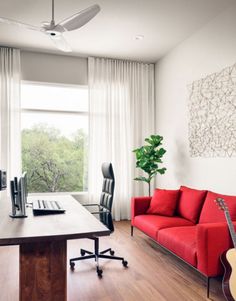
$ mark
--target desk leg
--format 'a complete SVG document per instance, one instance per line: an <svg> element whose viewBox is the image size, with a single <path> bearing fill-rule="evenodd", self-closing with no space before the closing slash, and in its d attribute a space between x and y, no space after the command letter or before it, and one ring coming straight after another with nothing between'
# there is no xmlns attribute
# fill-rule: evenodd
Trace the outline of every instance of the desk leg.
<svg viewBox="0 0 236 301"><path fill-rule="evenodd" d="M67 282L66 279L66 269L67 265L66 248L67 242L66 241L52 241L20 244L20 301L66 301Z"/></svg>

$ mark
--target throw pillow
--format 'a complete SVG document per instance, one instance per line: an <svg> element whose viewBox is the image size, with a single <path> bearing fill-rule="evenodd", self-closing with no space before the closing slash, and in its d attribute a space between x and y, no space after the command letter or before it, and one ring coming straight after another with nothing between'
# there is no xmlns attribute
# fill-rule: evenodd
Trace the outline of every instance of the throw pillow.
<svg viewBox="0 0 236 301"><path fill-rule="evenodd" d="M222 222L226 222L225 216L223 210L218 209L218 207L214 201L217 197L224 199L225 202L229 210L230 215L232 220L236 222L236 196L223 195L209 191L207 194L201 213L199 221L199 223L207 223Z"/></svg>
<svg viewBox="0 0 236 301"><path fill-rule="evenodd" d="M179 194L179 190L171 190L159 189L155 189L153 196L150 203L150 206L147 211L148 214L157 214L167 216L173 216L175 211L178 199Z"/></svg>
<svg viewBox="0 0 236 301"><path fill-rule="evenodd" d="M197 223L203 203L205 199L207 192L206 190L199 190L191 188L185 186L181 186L180 189L180 198L177 211L178 215L193 222L193 223Z"/></svg>

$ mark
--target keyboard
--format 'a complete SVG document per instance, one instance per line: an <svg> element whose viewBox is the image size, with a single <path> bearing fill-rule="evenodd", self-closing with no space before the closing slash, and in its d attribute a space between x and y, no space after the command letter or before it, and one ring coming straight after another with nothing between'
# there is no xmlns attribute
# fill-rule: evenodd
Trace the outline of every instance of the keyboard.
<svg viewBox="0 0 236 301"><path fill-rule="evenodd" d="M32 206L34 215L38 215L55 214L60 213L64 213L65 211L65 210L57 201L41 200L34 200Z"/></svg>

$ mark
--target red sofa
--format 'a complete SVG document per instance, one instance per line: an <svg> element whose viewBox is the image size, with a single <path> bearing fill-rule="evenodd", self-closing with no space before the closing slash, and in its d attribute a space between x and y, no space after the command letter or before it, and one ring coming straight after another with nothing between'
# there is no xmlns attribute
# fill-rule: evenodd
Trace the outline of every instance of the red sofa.
<svg viewBox="0 0 236 301"><path fill-rule="evenodd" d="M153 197L133 197L131 203L131 235L133 235L133 227L137 228L146 234L159 244L176 255L201 273L206 276L207 280L208 295L209 297L209 278L221 275L223 272L220 261L220 256L222 252L232 247L232 243L223 211L218 209L214 201L218 197L223 198L228 206L233 223L236 229L236 196L230 196L218 194L210 191L199 190L181 186L179 190L163 190L159 189L155 190Z"/></svg>

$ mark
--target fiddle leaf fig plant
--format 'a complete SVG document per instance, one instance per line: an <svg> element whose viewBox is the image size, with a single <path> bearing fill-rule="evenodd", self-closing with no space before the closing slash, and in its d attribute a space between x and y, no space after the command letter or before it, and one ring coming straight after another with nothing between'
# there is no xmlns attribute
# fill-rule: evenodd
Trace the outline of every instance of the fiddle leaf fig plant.
<svg viewBox="0 0 236 301"><path fill-rule="evenodd" d="M161 174L165 174L166 168L164 167L160 168L159 165L163 163L162 158L166 151L164 148L160 147L162 144L163 137L158 135L151 135L151 136L145 139L146 145L140 147L132 151L135 153L136 157L136 167L142 169L147 175L146 177L144 176L137 177L133 180L139 181L143 181L147 183L148 183L149 193L149 197L150 195L150 185L152 178L156 176L157 173Z"/></svg>

